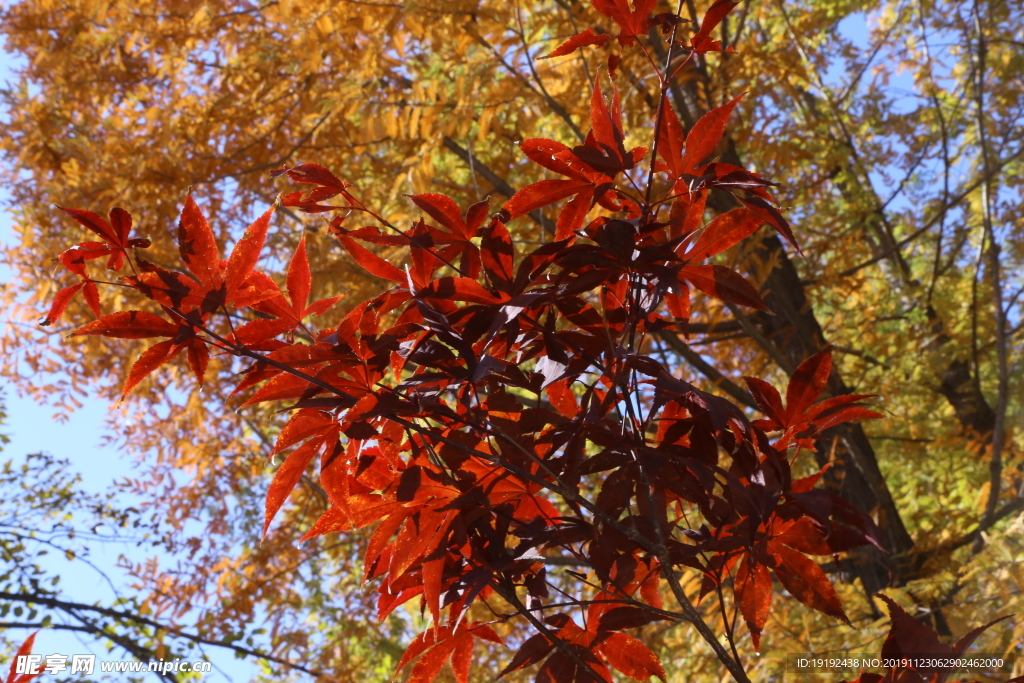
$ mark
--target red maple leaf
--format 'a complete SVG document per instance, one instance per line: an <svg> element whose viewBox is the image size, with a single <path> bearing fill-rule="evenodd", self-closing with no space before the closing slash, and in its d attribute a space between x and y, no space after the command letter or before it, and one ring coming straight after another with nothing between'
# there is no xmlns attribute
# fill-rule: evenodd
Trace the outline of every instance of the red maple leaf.
<svg viewBox="0 0 1024 683"><path fill-rule="evenodd" d="M767 431L784 431L774 445L781 450L793 443L806 448L813 448L813 437L833 426L853 420L885 417L867 408L861 401L874 396L853 394L837 396L820 402L814 402L826 386L832 367L831 346L827 348L804 361L794 372L788 384L785 407L778 391L769 383L754 377L744 377L751 394L768 419L754 421L755 425Z"/></svg>
<svg viewBox="0 0 1024 683"><path fill-rule="evenodd" d="M621 106L617 88L613 87L611 109L606 103L597 77L594 83L590 109L592 126L584 144L571 148L561 143L545 139L530 139L520 143L520 148L532 161L567 178L543 180L524 187L505 203L503 210L510 220L568 197L574 198L560 211L556 226L555 240L567 240L579 229L591 207L598 203L612 211L626 210L632 218L639 215L639 208L635 202L615 188L613 178L619 173L633 168L648 150L644 147L636 147L628 151L624 147L625 137L622 126Z"/></svg>

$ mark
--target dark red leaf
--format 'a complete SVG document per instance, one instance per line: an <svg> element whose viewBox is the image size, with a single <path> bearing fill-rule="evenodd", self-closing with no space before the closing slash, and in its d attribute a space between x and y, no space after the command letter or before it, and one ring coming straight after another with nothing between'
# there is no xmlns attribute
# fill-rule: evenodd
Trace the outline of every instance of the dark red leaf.
<svg viewBox="0 0 1024 683"><path fill-rule="evenodd" d="M832 584L820 567L813 561L801 553L784 546L773 546L772 551L779 561L773 568L776 576L785 589L795 598L804 604L823 613L836 618L848 625L850 624Z"/></svg>
<svg viewBox="0 0 1024 683"><path fill-rule="evenodd" d="M699 266L687 266L680 269L679 274L680 279L684 279L702 291L723 301L742 305L764 311L769 310L758 293L750 283L737 273L726 267L717 265L703 265Z"/></svg>
<svg viewBox="0 0 1024 683"><path fill-rule="evenodd" d="M527 639L519 649L509 664L498 674L497 678L500 678L509 673L524 668L544 659L554 648L554 645L549 641L547 637L541 634L537 634Z"/></svg>
<svg viewBox="0 0 1024 683"><path fill-rule="evenodd" d="M735 597L745 622L750 630L755 650L760 650L760 638L769 613L773 595L771 575L767 566L754 562L750 554L745 554L739 564L734 585Z"/></svg>
<svg viewBox="0 0 1024 683"><path fill-rule="evenodd" d="M658 154L666 165L673 178L678 178L682 171L680 164L682 159L685 140L684 132L671 102L666 95L662 102L662 120L658 142Z"/></svg>
<svg viewBox="0 0 1024 683"><path fill-rule="evenodd" d="M793 424L794 418L803 415L821 393L827 383L832 367L831 346L822 351L808 358L798 366L791 377L787 388L786 405L786 425Z"/></svg>
<svg viewBox="0 0 1024 683"><path fill-rule="evenodd" d="M779 392L775 387L761 379L745 376L744 378L750 392L761 411L780 428L786 424L786 415Z"/></svg>

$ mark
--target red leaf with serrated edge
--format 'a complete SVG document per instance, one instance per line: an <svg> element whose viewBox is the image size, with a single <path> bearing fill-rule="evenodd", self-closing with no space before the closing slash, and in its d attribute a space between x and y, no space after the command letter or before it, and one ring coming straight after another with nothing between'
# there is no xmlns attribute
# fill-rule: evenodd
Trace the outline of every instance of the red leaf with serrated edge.
<svg viewBox="0 0 1024 683"><path fill-rule="evenodd" d="M289 263L286 278L286 287L294 310L301 317L301 312L305 311L311 289L311 276L306 246L305 236L303 234Z"/></svg>
<svg viewBox="0 0 1024 683"><path fill-rule="evenodd" d="M481 242L481 259L484 270L488 277L495 286L511 282L514 272L514 250L510 234L505 224L495 219L483 232Z"/></svg>
<svg viewBox="0 0 1024 683"><path fill-rule="evenodd" d="M545 392L554 407L565 417L571 420L576 418L580 411L580 407L576 397L570 387L570 379L562 379L552 383L545 388Z"/></svg>
<svg viewBox="0 0 1024 683"><path fill-rule="evenodd" d="M413 661L427 650L434 646L438 641L446 639L451 636L451 627L442 627L437 629L431 629L424 632L415 637L410 643L399 662L397 669L399 671Z"/></svg>
<svg viewBox="0 0 1024 683"><path fill-rule="evenodd" d="M265 517L262 534L265 536L274 517L301 478L309 464L323 445L320 440L311 440L291 452L277 470L268 489L265 507Z"/></svg>
<svg viewBox="0 0 1024 683"><path fill-rule="evenodd" d="M271 206L247 228L241 239L235 244L227 263L225 279L228 291L229 301L234 292L240 288L257 263L264 244L271 217L275 210L276 206Z"/></svg>
<svg viewBox="0 0 1024 683"><path fill-rule="evenodd" d="M783 532L776 535L772 542L784 544L802 553L809 555L829 555L833 553L824 534L809 517L802 517L788 524Z"/></svg>
<svg viewBox="0 0 1024 683"><path fill-rule="evenodd" d="M721 42L710 39L711 33L731 10L740 3L729 0L716 0L701 21L700 30L691 38L691 48L700 55L710 51L722 51ZM729 47L724 51L732 53L733 48Z"/></svg>
<svg viewBox="0 0 1024 683"><path fill-rule="evenodd" d="M692 171L714 152L723 137L728 119L732 111L743 95L741 94L726 104L709 111L696 122L685 139L685 149L679 167L684 174Z"/></svg>
<svg viewBox="0 0 1024 683"><path fill-rule="evenodd" d="M473 638L468 636L464 636L457 639L457 643L451 656L451 666L456 678L457 683L469 683L470 671L470 665L475 642Z"/></svg>
<svg viewBox="0 0 1024 683"><path fill-rule="evenodd" d="M877 596L888 606L891 625L889 634L882 646L881 652L883 656L898 658L904 655L912 655L916 657L936 656L941 657L952 656L954 652L952 647L941 642L936 632L908 613L894 601L883 593Z"/></svg>
<svg viewBox="0 0 1024 683"><path fill-rule="evenodd" d="M337 533L362 528L378 521L394 508L394 503L386 500L377 494L362 494L349 496L332 505L302 537L301 542L329 533Z"/></svg>
<svg viewBox="0 0 1024 683"><path fill-rule="evenodd" d="M819 471L805 477L793 480L789 490L797 493L809 491L813 488L828 469L832 466L832 462L827 462Z"/></svg>
<svg viewBox="0 0 1024 683"><path fill-rule="evenodd" d="M110 210L109 215L110 223L118 245L127 245L132 226L132 219L129 213L122 208L116 207Z"/></svg>
<svg viewBox="0 0 1024 683"><path fill-rule="evenodd" d="M103 240L109 244L122 245L122 241L118 239L118 235L106 220L97 214L86 210L70 209L58 206L57 208L71 217L83 226L97 235Z"/></svg>
<svg viewBox="0 0 1024 683"><path fill-rule="evenodd" d="M586 180L566 179L548 179L531 184L517 191L514 196L507 201L503 207L509 214L510 220L526 214L536 209L546 206L593 187L592 183Z"/></svg>
<svg viewBox="0 0 1024 683"><path fill-rule="evenodd" d="M289 420L281 430L270 455L275 455L300 442L311 437L324 434L338 427L337 418L332 414L318 410L309 409L297 411Z"/></svg>
<svg viewBox="0 0 1024 683"><path fill-rule="evenodd" d="M656 0L634 0L632 9L629 0L591 0L595 9L611 19L618 25L620 32L616 37L623 46L631 45L637 36L644 35L653 24L650 14L656 4Z"/></svg>
<svg viewBox="0 0 1024 683"><path fill-rule="evenodd" d="M665 301L669 311L675 318L685 326L689 319L691 310L690 291L688 286L680 281L679 285L680 293L670 292L665 294Z"/></svg>
<svg viewBox="0 0 1024 683"><path fill-rule="evenodd" d="M629 635L622 633L614 633L605 640L600 647L600 651L611 666L632 679L647 682L653 675L666 681L666 674L657 657L639 640Z"/></svg>
<svg viewBox="0 0 1024 683"><path fill-rule="evenodd" d="M645 608L626 605L628 606L613 607L602 613L599 620L598 629L605 631L618 631L633 628L638 628L657 620L665 618Z"/></svg>
<svg viewBox="0 0 1024 683"><path fill-rule="evenodd" d="M202 211L189 193L184 207L180 215L177 239L180 254L188 269L201 283L210 284L220 277L221 269L219 251L215 238Z"/></svg>
<svg viewBox="0 0 1024 683"><path fill-rule="evenodd" d="M803 253L796 241L789 224L779 211L762 198L750 196L746 197L737 197L742 204L757 215L765 222L773 226L799 253Z"/></svg>
<svg viewBox="0 0 1024 683"><path fill-rule="evenodd" d="M492 294L475 280L468 278L447 276L437 279L416 293L418 298L439 299L454 301L466 301L474 303L489 304L500 303L504 300Z"/></svg>
<svg viewBox="0 0 1024 683"><path fill-rule="evenodd" d="M91 281L84 283L83 294L86 301L92 312L97 316L102 316L98 290L95 283Z"/></svg>
<svg viewBox="0 0 1024 683"><path fill-rule="evenodd" d="M407 281L406 275L395 266L364 248L354 240L343 234L338 234L337 237L339 241L360 266L373 275L405 285Z"/></svg>
<svg viewBox="0 0 1024 683"><path fill-rule="evenodd" d="M129 339L137 339L164 336L173 337L178 334L179 326L151 313L133 310L108 314L77 329L71 336L84 335L93 335Z"/></svg>
<svg viewBox="0 0 1024 683"><path fill-rule="evenodd" d="M194 339L187 345L187 356L190 367L199 385L202 386L209 359L209 351L207 345L199 339Z"/></svg>
<svg viewBox="0 0 1024 683"><path fill-rule="evenodd" d="M461 237L466 237L466 225L456 202L448 196L437 193L427 193L416 195L407 195L418 207L443 226L447 228L453 233Z"/></svg>
<svg viewBox="0 0 1024 683"><path fill-rule="evenodd" d="M684 279L702 291L723 301L747 306L758 310L767 311L767 307L757 291L748 281L731 269L717 265L699 265L680 268L678 275L680 279Z"/></svg>
<svg viewBox="0 0 1024 683"><path fill-rule="evenodd" d="M60 290L54 298L49 311L45 318L39 322L40 325L47 326L58 320L65 310L67 306L76 294L86 285L85 281L80 283L66 287Z"/></svg>
<svg viewBox="0 0 1024 683"><path fill-rule="evenodd" d="M117 252L101 242L94 242L90 241L81 243L62 252L58 257L58 261L69 271L86 279L85 265L87 261L106 256L110 256Z"/></svg>
<svg viewBox="0 0 1024 683"><path fill-rule="evenodd" d="M258 345L293 329L295 325L292 320L270 319L256 319L248 322L236 328L231 338L235 343L250 347L254 347Z"/></svg>
<svg viewBox="0 0 1024 683"><path fill-rule="evenodd" d="M586 216L593 204L595 192L595 188L591 187L582 191L563 207L559 214L556 224L555 241L569 239L575 232L581 228Z"/></svg>
<svg viewBox="0 0 1024 683"><path fill-rule="evenodd" d="M760 218L748 210L740 208L731 210L714 218L704 229L696 241L681 258L688 262L702 261L725 251L750 235L764 223Z"/></svg>
<svg viewBox="0 0 1024 683"><path fill-rule="evenodd" d="M342 181L326 168L317 164L304 164L299 166L283 169L294 182L316 185L320 186L311 190L283 195L282 199L285 206L296 206L305 212L314 213L329 210L329 207L318 205L319 202L344 193L349 184Z"/></svg>
<svg viewBox="0 0 1024 683"><path fill-rule="evenodd" d="M175 356L185 347L181 345L175 345L171 339L154 345L145 351L131 367L122 392L122 399L146 377Z"/></svg>
<svg viewBox="0 0 1024 683"><path fill-rule="evenodd" d="M343 294L315 301L308 306L305 311L306 315L319 316L321 315L331 308L339 301L343 299L344 295Z"/></svg>
<svg viewBox="0 0 1024 683"><path fill-rule="evenodd" d="M552 643L544 634L537 634L525 640L510 663L496 677L500 678L511 672L524 668L542 660L555 648Z"/></svg>
<svg viewBox="0 0 1024 683"><path fill-rule="evenodd" d="M831 346L808 358L798 366L791 377L787 388L786 403L786 424L793 424L793 418L803 415L821 393L826 385L832 368L832 361Z"/></svg>
<svg viewBox="0 0 1024 683"><path fill-rule="evenodd" d="M302 395L310 385L308 381L290 374L284 373L275 376L254 393L241 407L247 407L261 402L296 398Z"/></svg>
<svg viewBox="0 0 1024 683"><path fill-rule="evenodd" d="M781 396L776 388L762 379L744 376L744 379L752 396L760 409L766 415L780 428L786 424L786 412L782 404Z"/></svg>
<svg viewBox="0 0 1024 683"><path fill-rule="evenodd" d="M816 563L801 553L781 545L773 545L771 552L777 559L777 564L773 568L776 576L785 589L795 598L804 604L825 614L836 618L850 626L850 624L832 584L826 575Z"/></svg>
<svg viewBox="0 0 1024 683"><path fill-rule="evenodd" d="M572 644L550 656L541 667L535 679L536 683L612 683L612 678L609 670L590 650L580 645ZM569 654L570 649L577 657Z"/></svg>
<svg viewBox="0 0 1024 683"><path fill-rule="evenodd" d="M43 673L44 668L40 667L37 673L33 674L17 674L17 665L20 657L26 657L31 654L38 631L31 634L21 645L11 660L11 663L5 683L26 683Z"/></svg>
<svg viewBox="0 0 1024 683"><path fill-rule="evenodd" d="M443 551L435 551L431 554L439 557L424 560L422 567L422 576L424 601L436 625L440 623L441 600L441 594L443 586L443 576L447 553Z"/></svg>
<svg viewBox="0 0 1024 683"><path fill-rule="evenodd" d="M666 165L673 178L678 178L682 171L680 164L682 159L685 142L685 136L682 126L670 101L666 95L662 102L662 123L659 131L658 146L658 154Z"/></svg>
<svg viewBox="0 0 1024 683"><path fill-rule="evenodd" d="M953 651L957 657L963 656L967 649L980 635L996 624L1008 619L1013 615L1005 615L972 630L957 640L953 645Z"/></svg>
<svg viewBox="0 0 1024 683"><path fill-rule="evenodd" d="M750 555L745 554L738 567L734 586L735 598L740 607L740 611L750 631L755 650L760 650L760 638L769 613L773 595L770 570L764 565L753 562Z"/></svg>
<svg viewBox="0 0 1024 683"><path fill-rule="evenodd" d="M534 162L547 169L576 180L592 182L600 178L600 174L598 174L588 167L582 165L572 153L571 149L562 143L548 139L538 138L523 140L518 145L522 152Z"/></svg>
<svg viewBox="0 0 1024 683"><path fill-rule="evenodd" d="M600 85L600 74L594 79L590 110L590 116L592 129L591 133L598 144L606 146L608 150L620 150L624 154L622 146L624 136L622 129L621 115L616 106L610 112L607 106ZM617 105L618 95L617 89L613 86L613 96Z"/></svg>
<svg viewBox="0 0 1024 683"><path fill-rule="evenodd" d="M885 418L884 414L856 405L847 407L819 418L814 418L813 423L815 428L818 433L823 432L836 425L848 422L869 419Z"/></svg>
<svg viewBox="0 0 1024 683"><path fill-rule="evenodd" d="M567 40L552 52L538 59L546 59L569 55L577 49L581 47L595 45L602 45L614 37L610 35L600 35L595 33L593 28L589 28L584 31L573 36Z"/></svg>

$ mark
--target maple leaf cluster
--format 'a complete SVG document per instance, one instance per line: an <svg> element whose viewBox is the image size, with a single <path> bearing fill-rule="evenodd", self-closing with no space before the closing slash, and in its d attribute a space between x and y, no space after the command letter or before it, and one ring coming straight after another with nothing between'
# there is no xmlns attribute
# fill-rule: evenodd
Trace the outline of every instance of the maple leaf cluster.
<svg viewBox="0 0 1024 683"><path fill-rule="evenodd" d="M736 405L680 379L643 350L652 333L668 328L686 330L692 288L727 303L767 310L756 286L715 258L767 224L797 245L762 176L713 159L738 98L708 112L687 133L662 97L651 147L627 147L619 94L614 84L607 99L598 76L593 85L589 132L580 146L535 138L519 144L527 159L560 176L523 187L494 214L486 200L463 209L450 197L433 193L410 196L424 216L403 230L362 204L343 181L318 164L302 164L275 172L312 188L281 195L279 203L307 213L334 213L327 229L347 255L388 288L353 306L337 325L317 329L311 319L328 311L340 297L314 301L305 240L300 240L281 283L257 268L275 206L255 220L225 259L199 205L188 195L176 235L185 272L163 269L138 255L147 242L130 236L131 216L114 208L109 223L87 211L66 211L105 241L80 243L58 259L81 282L61 290L45 322L53 322L79 290L99 317L72 334L156 340L129 369L124 394L183 351L200 385L213 353L245 362L235 393L247 395L243 407L274 401L288 413L272 452L285 456L268 489L264 532L314 462L331 505L303 539L375 525L364 556L364 581L377 581L379 618L416 598L433 625L413 640L398 667L412 666L411 681L430 682L449 661L459 682L467 682L475 640L502 642L492 623L469 618L473 604L495 600L532 628L503 673L539 663L538 681L611 681L611 669L640 681L666 676L658 657L628 631L661 619L693 622L736 679L745 680L743 671L699 616L678 582L681 569L703 575L699 599L729 590L757 648L772 604L774 579L800 603L849 624L833 585L815 559L874 542L872 521L817 484L822 473L795 479L792 458L825 430L848 420L878 417L859 394L820 399L831 370L830 350L807 359L791 377L784 406L779 391L759 378L746 381L765 418L753 421ZM616 36L583 32L550 56L614 39L631 47L654 25L677 30L678 16L651 17L653 2L594 0L594 7L620 27ZM84 263L102 256L154 309L101 313L99 297ZM507 224L522 215L558 205L554 238L529 252L519 251ZM574 595L556 594L544 559L569 557L588 569ZM718 0L688 44L689 57L722 48L709 34L735 4ZM730 193L740 207L703 221L710 192ZM663 603L662 587L671 589L681 612ZM353 215L370 223L350 228ZM403 268L379 255L383 247Z"/></svg>

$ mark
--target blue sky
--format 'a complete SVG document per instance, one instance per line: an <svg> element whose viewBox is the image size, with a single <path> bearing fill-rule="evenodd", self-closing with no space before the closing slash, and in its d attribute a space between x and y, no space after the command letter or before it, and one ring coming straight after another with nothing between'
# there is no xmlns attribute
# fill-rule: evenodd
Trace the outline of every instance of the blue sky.
<svg viewBox="0 0 1024 683"><path fill-rule="evenodd" d="M19 395L14 387L0 379L8 418L0 431L11 439L0 454L0 463L13 458L18 463L27 453L46 452L60 459L68 459L82 478L85 491L101 494L109 490L115 481L133 475L133 463L116 449L100 447L110 404L99 398L82 398L82 407L69 413ZM89 603L96 602L112 604L116 596L100 573L87 568L82 561L71 562L51 556L49 569L61 575L61 586L68 600ZM119 651L112 655L106 653L104 644L70 632L46 631L37 635L35 654L94 654L106 658L127 657ZM231 653L211 651L206 652L215 666L215 672L202 678L208 682L245 681L253 677L255 665L235 659ZM125 577L115 564L122 553L140 561L139 549L127 544L115 545L94 544L91 561L109 575L115 584L126 584ZM16 238L6 203L8 196L0 185L0 250ZM8 82L17 63L0 49L0 82ZM9 280L9 271L0 266L0 283ZM13 640L21 641L26 634L10 634Z"/></svg>

